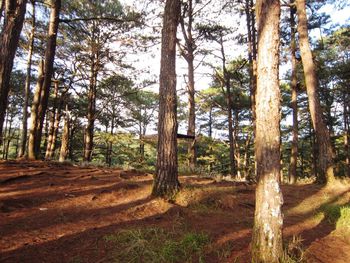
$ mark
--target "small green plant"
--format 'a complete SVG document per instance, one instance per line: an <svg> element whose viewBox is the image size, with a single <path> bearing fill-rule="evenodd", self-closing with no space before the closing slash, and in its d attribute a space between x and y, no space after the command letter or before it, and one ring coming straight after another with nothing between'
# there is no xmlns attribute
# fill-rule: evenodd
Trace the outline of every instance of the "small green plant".
<svg viewBox="0 0 350 263"><path fill-rule="evenodd" d="M150 228L123 230L115 234L105 236L104 239L107 242L112 242L116 248L113 253L114 262L157 262L162 263L191 262L195 258L202 262L204 255L204 248L210 241L208 235L203 233L196 233L194 232L184 233L181 237L175 230L171 231L167 231L161 228Z"/></svg>

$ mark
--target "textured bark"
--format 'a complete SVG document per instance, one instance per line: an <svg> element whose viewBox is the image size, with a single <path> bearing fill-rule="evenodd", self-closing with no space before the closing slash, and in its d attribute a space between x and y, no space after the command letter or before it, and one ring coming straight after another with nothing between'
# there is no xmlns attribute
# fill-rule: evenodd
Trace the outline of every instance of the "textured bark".
<svg viewBox="0 0 350 263"><path fill-rule="evenodd" d="M28 159L35 159L39 158L42 133L48 101L51 85L51 79L53 74L53 70L56 47L56 43L58 30L59 20L59 16L61 5L61 0L50 0L50 17L47 42L45 53L45 59L43 64L40 69L42 74L39 74L36 86L36 91L35 96L39 95L38 96L37 100L34 100L32 106L31 124L31 128L29 139L31 142L29 147L28 145ZM35 113L33 116L33 111Z"/></svg>
<svg viewBox="0 0 350 263"><path fill-rule="evenodd" d="M302 61L303 66L309 105L309 109L313 125L316 135L317 143L319 148L318 161L318 168L319 172L318 181L321 183L331 183L334 179L334 171L333 152L329 132L323 118L318 92L318 80L310 46L308 35L306 8L305 0L296 0L298 20L298 24L299 42Z"/></svg>
<svg viewBox="0 0 350 263"><path fill-rule="evenodd" d="M159 196L168 199L172 199L179 190L180 186L178 179L177 140L177 108L176 85L176 35L180 12L180 0L166 0L165 9L163 19L161 56L160 71L159 106L158 137L156 173L152 192L154 196Z"/></svg>
<svg viewBox="0 0 350 263"><path fill-rule="evenodd" d="M9 86L10 79L11 73L13 67L13 63L15 55L18 45L20 35L23 25L26 8L27 0L19 0L15 1L7 1L12 3L12 5L6 6L6 12L5 16L4 23L0 36L0 142L1 144L3 124L8 102Z"/></svg>
<svg viewBox="0 0 350 263"><path fill-rule="evenodd" d="M63 131L61 139L61 146L60 151L59 162L63 162L67 159L69 147L69 143L70 125L70 116L68 106L66 103L65 111L65 115Z"/></svg>
<svg viewBox="0 0 350 263"><path fill-rule="evenodd" d="M93 61L91 66L90 75L90 79L88 95L88 99L87 120L87 126L85 132L85 139L84 154L83 158L85 162L90 162L92 158L93 145L94 127L95 118L96 112L96 96L97 74L96 63L97 62ZM95 55L92 56L95 57Z"/></svg>
<svg viewBox="0 0 350 263"><path fill-rule="evenodd" d="M187 85L188 101L188 126L187 135L195 136L195 118L196 120L195 111L195 92L194 69L194 57L195 45L194 40L192 35L193 23L193 0L188 0L187 5L186 12L183 13L180 20L181 24L181 27L184 39L185 40L184 49L181 50L181 54L185 59L187 63L188 67L188 81ZM195 146L196 140L194 139L188 142L188 157L189 165L190 169L194 169L196 165L196 150ZM185 25L185 16L187 16L187 22Z"/></svg>
<svg viewBox="0 0 350 263"><path fill-rule="evenodd" d="M39 124L36 141L37 141L37 148L36 150L39 154L40 150L40 145L42 133L43 126L45 118L48 101L51 85L51 79L53 74L53 70L56 47L57 36L59 23L59 15L61 7L61 0L50 0L50 18L48 35L47 44L45 52L44 75L43 88L42 86L41 92L40 103L38 108Z"/></svg>
<svg viewBox="0 0 350 263"><path fill-rule="evenodd" d="M292 94L291 99L291 105L293 113L292 143L291 148L291 154L289 172L289 183L294 184L297 179L297 167L298 145L298 115L297 92L297 69L296 48L296 44L295 35L296 27L294 16L295 18L295 11L294 0L291 1L290 14L291 38L291 60L292 64L291 85L291 90Z"/></svg>
<svg viewBox="0 0 350 263"><path fill-rule="evenodd" d="M34 39L36 22L35 15L35 3L36 2L32 1L32 8L33 12L32 19L32 27L29 40L29 44L27 62L26 77L24 91L24 97L23 112L21 132L20 146L18 154L19 159L20 158L24 156L27 144L27 132L28 110L30 91L31 74L32 60L34 44Z"/></svg>
<svg viewBox="0 0 350 263"><path fill-rule="evenodd" d="M281 258L283 254L282 241L282 232L283 218L281 208L283 201L280 186L280 107L279 72L279 30L280 4L279 0L258 0L256 7L256 16L258 20L258 49L256 107L256 156L258 181L256 189L256 201L252 245L252 262L277 263Z"/></svg>
<svg viewBox="0 0 350 263"><path fill-rule="evenodd" d="M247 29L248 41L248 57L249 65L250 87L250 96L252 116L252 120L254 139L255 141L256 125L256 95L257 75L256 58L257 54L256 45L256 35L255 22L254 5L253 0L245 0L245 9ZM254 162L254 168L255 178L257 173L256 168L256 162ZM255 155L254 158L255 161ZM255 142L254 145L255 147Z"/></svg>
<svg viewBox="0 0 350 263"><path fill-rule="evenodd" d="M58 81L55 81L54 88L54 101L52 109L49 120L49 122L48 137L46 149L45 158L46 159L48 160L52 158L53 154L53 153L51 150L52 145L54 141L55 122L58 114Z"/></svg>
<svg viewBox="0 0 350 263"><path fill-rule="evenodd" d="M38 109L40 101L40 96L42 87L42 83L44 79L44 62L42 59L39 63L38 72L38 78L34 94L34 96L31 109L31 113L30 126L28 144L28 159L35 159L37 158L36 153L37 155L36 148L36 137L37 139L36 133L38 129L38 119L39 121L38 113Z"/></svg>

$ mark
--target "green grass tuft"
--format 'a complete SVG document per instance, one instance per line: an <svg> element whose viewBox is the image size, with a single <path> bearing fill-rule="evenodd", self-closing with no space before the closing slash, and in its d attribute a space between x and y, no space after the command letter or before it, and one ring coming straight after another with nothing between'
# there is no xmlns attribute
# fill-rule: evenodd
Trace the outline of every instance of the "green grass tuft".
<svg viewBox="0 0 350 263"><path fill-rule="evenodd" d="M175 231L167 231L161 228L151 228L123 230L115 234L105 236L104 239L107 242L112 242L115 248L113 254L114 262L148 262L163 263L167 262L171 263L182 262L192 262L195 258L202 262L204 255L204 247L210 243L208 235L203 233L188 232L180 236Z"/></svg>

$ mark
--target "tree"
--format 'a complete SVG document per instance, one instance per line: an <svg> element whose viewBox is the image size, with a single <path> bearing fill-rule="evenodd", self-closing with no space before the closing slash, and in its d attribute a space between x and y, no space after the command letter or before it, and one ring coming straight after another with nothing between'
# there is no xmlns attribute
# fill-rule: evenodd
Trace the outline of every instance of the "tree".
<svg viewBox="0 0 350 263"><path fill-rule="evenodd" d="M256 189L256 200L254 224L252 242L252 262L276 263L279 262L283 252L282 243L282 228L283 220L281 206L283 202L282 195L280 188L280 98L279 83L279 45L280 41L279 36L280 0L258 0L256 6L256 13L258 29L257 87L256 98L256 156L258 181Z"/></svg>
<svg viewBox="0 0 350 263"><path fill-rule="evenodd" d="M9 87L11 72L13 67L13 63L19 40L21 31L23 26L24 18L26 10L26 0L19 0L15 1L14 0L10 1L6 1L6 7L3 7L5 11L4 23L3 28L0 35L0 142L1 142L4 119L8 102Z"/></svg>
<svg viewBox="0 0 350 263"><path fill-rule="evenodd" d="M289 173L289 183L294 184L296 181L297 175L296 170L297 172L297 167L298 145L298 115L297 92L297 66L296 51L296 47L295 30L296 32L295 23L295 11L294 0L292 0L290 8L290 18L291 36L290 45L291 57L292 67L291 80L290 87L291 85L292 96L291 105L293 113L293 127L292 132L293 136L292 140L291 153Z"/></svg>
<svg viewBox="0 0 350 263"><path fill-rule="evenodd" d="M32 64L32 60L34 48L34 43L35 31L36 23L35 4L34 0L32 0L32 12L31 29L28 41L28 53L27 62L26 77L24 89L24 96L23 111L21 132L20 145L19 154L18 152L18 157L23 157L25 154L27 143L27 129L28 113L28 109L30 92L31 72Z"/></svg>
<svg viewBox="0 0 350 263"><path fill-rule="evenodd" d="M53 74L54 68L54 63L58 30L59 22L59 18L61 6L61 0L50 0L50 16L48 33L47 38L47 42L45 52L45 58L39 66L39 73L38 80L36 86L35 95L32 106L31 113L31 123L28 146L28 159L38 159L40 152L40 147L43 127L47 108L51 85L51 79Z"/></svg>
<svg viewBox="0 0 350 263"><path fill-rule="evenodd" d="M296 4L298 19L298 26L297 26L299 37L299 41L302 63L303 65L306 88L308 96L309 108L313 126L316 134L317 141L319 152L318 158L319 166L319 174L318 181L321 183L331 183L334 179L334 168L333 153L329 131L328 130L323 119L322 110L318 93L318 80L308 36L308 26L306 12L306 5L305 0L296 0Z"/></svg>
<svg viewBox="0 0 350 263"><path fill-rule="evenodd" d="M152 193L155 196L159 196L170 200L179 191L180 185L178 178L177 143L177 108L176 85L176 36L180 13L180 0L166 0L163 19L161 56L160 69L159 107L158 128L158 138L156 172Z"/></svg>

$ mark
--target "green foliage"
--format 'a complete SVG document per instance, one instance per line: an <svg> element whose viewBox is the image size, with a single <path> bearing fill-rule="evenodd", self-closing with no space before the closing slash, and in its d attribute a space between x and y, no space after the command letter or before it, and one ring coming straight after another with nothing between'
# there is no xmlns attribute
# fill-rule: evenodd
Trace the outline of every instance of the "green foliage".
<svg viewBox="0 0 350 263"><path fill-rule="evenodd" d="M330 205L328 204L324 205L322 205L319 209L320 212L324 214L325 219L330 223L335 225L337 230L341 229L344 230L350 231L350 204L343 205L333 204Z"/></svg>
<svg viewBox="0 0 350 263"><path fill-rule="evenodd" d="M166 231L165 229L153 227L148 228L123 230L115 234L105 236L105 241L112 243L116 248L113 255L114 257L114 262L174 262L191 262L198 257L200 262L203 260L204 252L204 247L210 243L208 235L201 233L196 233L192 232L186 233L180 236L175 231Z"/></svg>

